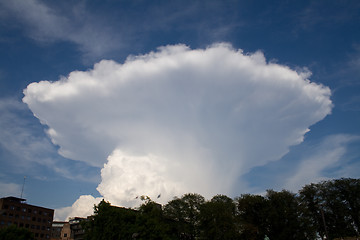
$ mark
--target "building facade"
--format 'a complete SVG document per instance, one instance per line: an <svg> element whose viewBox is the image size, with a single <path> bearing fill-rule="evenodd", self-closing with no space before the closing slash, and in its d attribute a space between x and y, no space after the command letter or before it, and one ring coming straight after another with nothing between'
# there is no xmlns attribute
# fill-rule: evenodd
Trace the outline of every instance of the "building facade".
<svg viewBox="0 0 360 240"><path fill-rule="evenodd" d="M18 227L27 229L34 234L35 239L40 240L49 240L51 235L51 231L54 213L54 210L52 209L27 204L25 199L14 197L6 197L0 199L0 228L4 228L9 226L14 225Z"/></svg>
<svg viewBox="0 0 360 240"><path fill-rule="evenodd" d="M52 225L51 240L83 240L85 232L81 225L82 220L83 221L87 219L83 218L77 217L71 219L67 222L54 221Z"/></svg>

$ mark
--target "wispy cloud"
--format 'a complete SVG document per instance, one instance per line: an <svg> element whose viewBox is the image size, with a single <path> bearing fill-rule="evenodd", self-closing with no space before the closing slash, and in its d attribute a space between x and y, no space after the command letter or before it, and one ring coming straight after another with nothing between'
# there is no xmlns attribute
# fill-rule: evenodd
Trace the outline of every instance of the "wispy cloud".
<svg viewBox="0 0 360 240"><path fill-rule="evenodd" d="M57 154L57 150L48 137L44 134L42 126L35 119L25 104L13 98L4 98L0 100L0 144L2 151L6 151L10 159L3 159L2 164L6 164L13 167L8 169L8 171L14 171L17 173L21 173L25 171L35 177L42 177L38 175L37 166L42 166L56 174L54 177L60 176L70 179L74 179L84 181L98 181L98 173L89 178L89 171L94 173L94 169L84 164L76 163L70 164L71 160L67 160L62 158ZM77 174L73 174L75 170Z"/></svg>
<svg viewBox="0 0 360 240"><path fill-rule="evenodd" d="M66 9L62 9L60 4L59 8L48 6L46 2L38 0L21 0L11 1L1 0L0 4L7 12L2 12L3 17L16 20L26 27L25 30L30 37L39 42L68 41L76 44L85 55L91 58L98 58L110 52L118 49L121 45L120 37L109 29L108 25L103 23L93 15L88 12L84 3L80 2L66 7Z"/></svg>
<svg viewBox="0 0 360 240"><path fill-rule="evenodd" d="M316 26L322 26L331 27L335 24L344 24L355 19L359 18L358 12L360 8L359 2L355 1L344 1L347 3L336 1L329 1L325 3L319 1L310 2L308 6L303 9L296 15L298 20L299 26L304 30L308 30L312 29Z"/></svg>
<svg viewBox="0 0 360 240"><path fill-rule="evenodd" d="M347 152L347 148L349 144L355 141L359 141L360 137L351 135L337 134L339 135L332 135L327 137L311 149L309 151L304 158L299 160L300 165L296 167L296 171L290 178L285 181L286 183L283 187L290 190L297 191L306 184L319 182L319 181L327 179L326 169L337 168L338 175L336 172L331 175L334 177L358 177L352 173L348 163L344 162L344 157Z"/></svg>
<svg viewBox="0 0 360 240"><path fill-rule="evenodd" d="M126 3L120 3L115 12L110 17L108 11L115 11L115 9L92 9L88 1L73 2L69 1L51 2L40 0L18 0L14 1L0 0L0 5L4 11L0 11L0 16L9 23L14 22L20 24L9 24L24 31L29 37L40 43L50 43L62 41L73 43L84 55L84 59L87 63L106 58L122 55L121 51L128 52L129 48L136 51L147 47L148 41L144 41L154 32L165 34L172 30L173 34L173 40L187 42L190 34L194 42L200 45L209 44L226 40L232 33L232 29L237 28L243 23L237 19L231 22L226 22L229 16L227 12L229 9L234 10L231 5L222 3L218 1L206 1L206 6L199 1L192 1L185 4L181 2L165 2L161 5L135 1ZM175 34L181 32L181 35Z"/></svg>

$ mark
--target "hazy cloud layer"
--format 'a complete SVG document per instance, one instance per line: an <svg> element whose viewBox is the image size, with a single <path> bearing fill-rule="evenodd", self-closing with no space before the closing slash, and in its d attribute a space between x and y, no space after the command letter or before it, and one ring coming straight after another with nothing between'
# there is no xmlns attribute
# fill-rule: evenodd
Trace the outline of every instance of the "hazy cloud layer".
<svg viewBox="0 0 360 240"><path fill-rule="evenodd" d="M356 177L356 173L355 176L350 169L345 169L349 167L349 163L344 162L344 156L347 152L348 144L355 141L359 141L360 137L358 136L342 134L328 136L310 151L304 158L300 160L300 166L297 167L297 171L290 178L285 181L285 185L283 185L283 188L291 190L295 192L307 184L321 181L327 179L325 171L330 168L338 168L338 171L342 174L338 174L338 178L345 176L350 176Z"/></svg>
<svg viewBox="0 0 360 240"><path fill-rule="evenodd" d="M15 19L22 24L26 26L26 33L33 39L40 42L63 41L67 41L75 43L89 58L98 57L115 50L120 46L119 41L119 36L106 27L106 24L102 24L101 19L99 19L93 14L88 13L85 5L80 2L72 5L63 10L61 4L56 8L46 5L46 1L32 0L18 0L14 1L0 0L0 6L5 10L0 14L5 17Z"/></svg>
<svg viewBox="0 0 360 240"><path fill-rule="evenodd" d="M231 190L237 178L252 168L278 159L288 152L289 146L299 144L311 125L319 121L332 111L329 88L311 82L307 79L310 75L308 71L297 72L283 65L267 63L262 53L245 54L240 50L232 49L228 44L219 44L203 49L192 50L183 45L167 46L145 55L129 57L125 63L121 64L111 61L102 61L86 72L75 71L55 82L45 81L30 84L24 91L25 96L23 100L44 125L49 127L48 134L54 144L59 146L59 153L65 157L86 162L95 166L104 166L101 173L102 181L97 190L106 198L111 199L113 203L133 205L135 196L146 194L155 197L161 193L161 201L167 201L172 195L191 191L210 196L218 193L231 194Z"/></svg>
<svg viewBox="0 0 360 240"><path fill-rule="evenodd" d="M25 120L26 116L31 116L25 104L20 101L10 98L2 98L0 101L0 144L3 148L21 161L21 166L27 169L30 164L39 163L43 165L51 165L55 162L51 159L48 159L48 156L56 151L50 141L44 136L35 136L32 130L37 128L30 122Z"/></svg>
<svg viewBox="0 0 360 240"><path fill-rule="evenodd" d="M6 183L0 182L0 196L4 197L11 196L19 196L21 192L21 186L17 184L13 183Z"/></svg>
<svg viewBox="0 0 360 240"><path fill-rule="evenodd" d="M52 144L48 137L43 133L43 129L36 119L33 119L31 113L25 104L19 100L12 98L0 98L0 145L3 152L7 155L2 160L3 166L16 165L14 172L19 173L25 170L27 174L38 177L39 167L42 166L54 172L47 172L50 174L55 173L65 178L88 182L98 182L98 176L87 176L90 172L94 173L95 169L78 161L69 168L69 161L65 162L65 160L58 155L56 147Z"/></svg>

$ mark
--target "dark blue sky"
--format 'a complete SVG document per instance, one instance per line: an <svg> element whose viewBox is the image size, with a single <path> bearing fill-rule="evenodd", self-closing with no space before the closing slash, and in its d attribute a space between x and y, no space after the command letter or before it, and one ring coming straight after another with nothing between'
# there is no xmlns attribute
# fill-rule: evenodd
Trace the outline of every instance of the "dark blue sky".
<svg viewBox="0 0 360 240"><path fill-rule="evenodd" d="M29 202L53 208L69 207L82 195L101 196L96 189L101 180L100 172L106 159L101 159L98 166L57 152L63 145L56 143L46 131L56 126L47 121L47 110L41 109L42 125L22 99L24 95L23 91L31 83L44 80L54 82L74 71L90 71L100 60L107 59L122 64L128 57L146 54L162 46L184 44L191 49L205 49L216 43L228 43L236 50L242 48L244 55L250 55L257 51L262 51L268 63L276 63L299 72L305 68L313 74L309 78L311 82L329 87L331 91L332 112L311 126L302 143L291 146L278 159L262 160L237 176L238 184L232 184L231 196L236 196L245 192L260 193L270 188L278 190L285 188L296 192L304 184L328 178L359 177L360 107L360 2L356 0L340 1L150 1L141 0L111 1L58 1L22 0L14 1L0 0L0 162L0 195L20 195L23 176L27 176L25 195ZM254 136L262 137L261 133L255 131ZM306 171L307 167L315 171ZM260 144L258 151L263 151Z"/></svg>

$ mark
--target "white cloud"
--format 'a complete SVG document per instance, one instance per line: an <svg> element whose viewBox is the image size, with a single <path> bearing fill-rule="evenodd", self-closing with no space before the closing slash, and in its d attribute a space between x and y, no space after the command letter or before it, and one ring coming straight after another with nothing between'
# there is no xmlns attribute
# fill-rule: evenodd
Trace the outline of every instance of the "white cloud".
<svg viewBox="0 0 360 240"><path fill-rule="evenodd" d="M65 207L60 209L56 209L55 211L54 220L67 220L71 217L77 216L78 217L86 217L92 215L94 211L94 206L99 204L102 199L103 198L94 198L93 196L87 195L82 195L75 202L71 207Z"/></svg>
<svg viewBox="0 0 360 240"><path fill-rule="evenodd" d="M23 100L40 120L50 128L48 134L54 143L60 146L59 153L66 157L102 167L108 156L108 162L102 170L102 182L97 189L106 197L121 203L129 202L137 194L157 194L160 190L162 195L167 196L180 191L193 191L209 196L219 193L228 194L236 180L254 166L259 166L278 159L288 152L288 147L300 143L311 125L321 120L331 112L330 88L310 82L307 78L309 74L299 73L285 66L273 63L267 63L262 53L245 54L240 50L232 49L228 44L219 44L203 49L192 50L183 45L167 46L145 55L129 57L125 63L121 64L111 61L101 61L91 70L83 72L75 71L56 82L44 81L30 84L24 91L25 96Z"/></svg>
<svg viewBox="0 0 360 240"><path fill-rule="evenodd" d="M352 142L360 139L359 136L339 134L337 135L332 135L325 138L318 146L314 146L314 149L308 153L304 159L300 160L301 163L299 167L297 167L296 173L292 175L288 180L287 178L284 188L294 191L297 191L307 184L319 182L327 179L326 174L323 172L327 169L336 167L340 173L338 177L353 177L351 173L354 169L349 169L345 163L341 161L347 152L347 148L348 144ZM341 169L338 165L342 165Z"/></svg>

